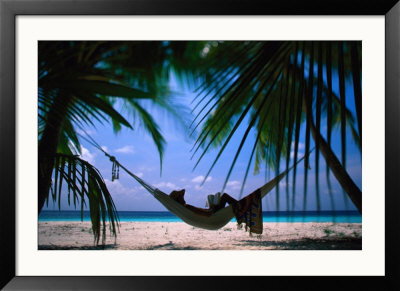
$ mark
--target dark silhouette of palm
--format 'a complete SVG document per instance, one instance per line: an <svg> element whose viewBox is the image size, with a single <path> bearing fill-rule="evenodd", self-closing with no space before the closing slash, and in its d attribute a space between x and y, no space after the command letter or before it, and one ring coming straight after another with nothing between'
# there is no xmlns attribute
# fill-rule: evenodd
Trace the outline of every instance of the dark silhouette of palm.
<svg viewBox="0 0 400 291"><path fill-rule="evenodd" d="M184 115L175 104L168 87L170 71L174 70L181 80L187 82L196 76L196 67L191 65L200 58L204 42L119 42L105 42L97 41L91 42L45 41L39 43L38 81L39 89L38 95L39 141L39 195L38 212L49 201L50 193L54 201L58 201L60 207L62 184L66 182L68 189L68 202L76 205L80 200L82 213L87 200L95 237L99 243L101 224L104 243L106 227L106 218L109 217L111 233L116 234L117 213L111 196L99 172L91 165L78 157L81 149L78 130L93 126L95 120L101 122L111 122L115 131L119 131L123 126L130 129L141 126L150 134L157 147L161 163L165 145L165 141L154 118L145 109L139 101L146 99L166 110L178 120L183 121ZM116 109L120 105L128 111L131 121Z"/></svg>
<svg viewBox="0 0 400 291"><path fill-rule="evenodd" d="M298 160L299 142L305 143L305 151L310 152L312 136L315 144L316 163L315 165L317 202L319 210L319 155L322 154L327 164L327 177L330 170L361 213L361 192L346 170L346 128L350 129L354 140L361 150L361 42L309 42L270 41L266 42L219 42L208 46L207 60L209 64L207 78L199 89L195 108L198 112L192 129L202 128L194 146L194 155L203 148L195 166L212 147L220 147L219 152L205 178L206 179L239 126L248 120L247 128L230 167L225 181L224 188L245 142L252 131L256 132L256 138L242 185L242 192L252 162L255 157L255 172L263 162L279 171L281 159L285 159L287 168L291 159L290 152L294 151L294 164ZM332 130L337 124L341 129L341 158L339 159L331 146ZM348 83L353 87L357 122L347 106L345 88ZM305 193L307 188L307 177L309 162L308 156L305 160ZM321 117L326 117L327 132L323 133L321 129ZM338 79L339 94L335 93L333 82ZM305 126L303 139L299 132ZM296 179L296 168L292 176Z"/></svg>
<svg viewBox="0 0 400 291"><path fill-rule="evenodd" d="M300 142L304 143L306 153L310 151L312 138L315 145L316 162L315 166L317 194L319 196L319 154L323 155L327 165L327 176L330 169L361 213L361 192L346 171L346 129L351 131L353 139L361 151L361 46L359 42L287 42L283 41L253 42L244 41L230 42L160 42L77 42L57 41L53 42L39 42L38 78L39 158L39 212L50 197L59 203L63 182L68 186L68 203L81 204L81 211L88 200L95 237L98 243L101 234L105 238L106 217L110 219L110 229L115 234L118 218L112 198L99 172L91 165L78 157L81 148L78 130L93 126L95 121L110 122L117 133L123 126L131 129L141 126L150 134L158 150L161 166L165 143L156 121L142 105L140 100L148 100L165 109L178 120L182 119L182 113L174 102L168 86L170 74L172 70L183 84L195 84L200 81L195 109L197 115L193 123L193 132L201 129L194 146L194 155L203 149L196 166L211 147L219 147L220 151L205 178L209 174L240 125L249 122L227 174L225 186L248 136L254 131L256 136L242 185L243 190L253 159L256 173L264 163L278 171L282 160L289 166L291 159L290 153L294 151L293 164L297 162ZM341 127L341 156L339 160L331 145L332 130L336 125ZM356 118L347 106L345 88L347 84L353 84ZM305 187L306 191L309 162L308 155L305 160ZM321 130L321 118L326 118L326 133ZM121 104L128 114L122 115L118 108ZM333 89L338 78L338 93ZM292 173L295 187L296 167ZM306 134L300 135L301 129Z"/></svg>

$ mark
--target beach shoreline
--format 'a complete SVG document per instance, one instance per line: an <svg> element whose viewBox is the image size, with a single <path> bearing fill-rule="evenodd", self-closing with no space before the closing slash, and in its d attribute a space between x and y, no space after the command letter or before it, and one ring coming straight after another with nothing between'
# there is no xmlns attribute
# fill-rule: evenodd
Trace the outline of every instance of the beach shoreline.
<svg viewBox="0 0 400 291"><path fill-rule="evenodd" d="M108 227L105 246L95 246L90 222L54 221L39 221L38 226L38 250L45 250L177 250L304 250L362 250L362 223L317 223L313 222L303 223L264 223L263 234L259 236L254 234L250 236L244 229L238 229L237 224L232 221L217 231L211 231L193 227L182 222L121 222L117 239L110 235Z"/></svg>

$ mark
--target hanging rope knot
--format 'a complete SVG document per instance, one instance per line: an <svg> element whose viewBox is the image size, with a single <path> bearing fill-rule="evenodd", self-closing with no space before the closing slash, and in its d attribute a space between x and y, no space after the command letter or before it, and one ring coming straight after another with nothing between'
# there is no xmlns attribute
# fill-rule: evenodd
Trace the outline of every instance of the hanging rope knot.
<svg viewBox="0 0 400 291"><path fill-rule="evenodd" d="M117 180L115 179L119 179L119 164L114 156L110 156L110 160L112 163L112 181Z"/></svg>

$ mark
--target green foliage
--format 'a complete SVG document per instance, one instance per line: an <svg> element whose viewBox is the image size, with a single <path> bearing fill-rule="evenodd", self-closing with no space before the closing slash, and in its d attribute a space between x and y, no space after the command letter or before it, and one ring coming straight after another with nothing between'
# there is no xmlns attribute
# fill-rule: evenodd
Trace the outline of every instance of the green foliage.
<svg viewBox="0 0 400 291"><path fill-rule="evenodd" d="M123 127L133 128L134 119L129 121L116 110L116 105L128 106L132 117L145 118L139 123L152 137L162 158L165 142L154 119L143 108L139 101L147 100L171 113L171 116L181 116L178 120L182 123L186 122L179 111L180 107L174 108L168 86L171 71L176 71L182 79L193 81L196 75L194 67L202 58L201 53L204 43L180 42L141 42L117 41L113 42L85 41L74 42L62 41L40 41L39 46L39 104L39 140L47 124L49 112L60 112L59 117L64 123L59 148L63 152L68 153L69 141L77 151L81 150L75 129L84 126L93 126L93 119L102 122L111 122L116 132ZM58 107L55 100L61 98L68 108L66 117Z"/></svg>
<svg viewBox="0 0 400 291"><path fill-rule="evenodd" d="M102 123L111 123L116 133L124 127L131 129L141 127L151 136L158 150L161 170L165 141L157 122L144 105L146 102L164 110L170 116L185 130L187 117L182 107L176 104L168 87L170 72L175 71L181 80L194 82L198 75L199 63L204 59L202 52L205 42L125 41L40 41L38 45L38 88L39 161L42 171L38 181L46 193L39 193L39 202L43 196L49 202L49 193L52 192L51 197L61 205L61 189L64 182L68 187L68 204L73 200L74 205L81 201L81 214L88 199L94 237L97 244L101 233L105 242L105 217L109 218L111 231L115 236L117 216L112 198L99 172L90 164L79 159L73 155L80 154L81 149L79 129L94 127L95 121ZM48 185L52 176L56 179L49 191L44 185Z"/></svg>
<svg viewBox="0 0 400 291"><path fill-rule="evenodd" d="M54 181L51 188L51 197L54 203L58 201L58 206L61 210L61 203L62 187L65 183L67 188L68 205L73 204L76 210L80 200L81 218L83 221L83 211L88 201L93 232L95 239L95 243L98 244L101 236L103 245L105 243L106 233L106 223L108 220L110 232L116 237L117 233L119 220L117 211L111 196L100 173L92 165L76 156L61 154L57 154L54 161ZM50 201L47 198L47 203Z"/></svg>
<svg viewBox="0 0 400 291"><path fill-rule="evenodd" d="M208 176L238 129L241 125L245 130L227 174L224 188L247 138L252 132L256 137L242 185L242 190L254 157L254 170L257 174L263 164L266 169L272 168L279 170L281 159L285 160L287 169L291 160L295 165L298 159L299 143L305 143L305 152L309 152L311 145L311 127L317 132L315 143L316 149L316 173L319 165L319 137L327 138L330 147L332 128L340 125L342 141L342 166L345 167L346 154L346 141L344 133L348 127L361 152L361 119L355 120L352 113L346 106L344 84L351 83L355 89L356 111L361 111L361 42L300 42L292 41L242 42L232 42L228 41L211 48L207 56L208 65L205 81L198 90L196 109L198 112L192 129L202 128L194 146L194 157L202 147L195 168L211 148L219 148L219 152L204 179ZM339 77L340 96L336 95L332 88L333 73ZM327 116L328 138L322 130L322 116ZM305 137L301 139L300 130L305 123ZM309 168L308 156L305 160L305 169ZM289 154L294 150L294 158Z"/></svg>

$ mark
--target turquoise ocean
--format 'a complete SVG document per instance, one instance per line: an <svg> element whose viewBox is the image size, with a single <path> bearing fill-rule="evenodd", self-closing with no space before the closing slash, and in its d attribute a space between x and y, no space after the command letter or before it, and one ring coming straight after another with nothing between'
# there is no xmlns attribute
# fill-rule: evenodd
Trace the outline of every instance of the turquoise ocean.
<svg viewBox="0 0 400 291"><path fill-rule="evenodd" d="M345 223L362 223L362 218L358 211L319 211L321 212L314 211L293 211L295 212L287 211L273 212L263 212L263 222L322 222ZM170 212L158 211L118 211L119 219L122 222L182 222L182 220ZM80 211L42 211L39 216L39 221L90 221L90 215L89 211L84 211L83 218ZM231 222L235 222L234 218Z"/></svg>

